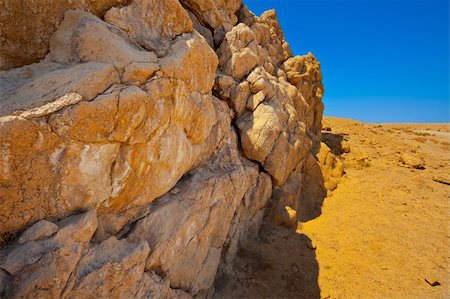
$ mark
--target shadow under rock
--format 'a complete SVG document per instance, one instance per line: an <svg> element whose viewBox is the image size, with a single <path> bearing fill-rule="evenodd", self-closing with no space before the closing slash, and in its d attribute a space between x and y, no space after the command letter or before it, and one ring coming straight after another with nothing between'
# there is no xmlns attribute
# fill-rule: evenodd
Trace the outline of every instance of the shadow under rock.
<svg viewBox="0 0 450 299"><path fill-rule="evenodd" d="M217 277L215 283L215 294L212 298L320 298L320 289L318 283L319 268L315 252L310 239L306 236L295 232L294 230L282 227L275 227L265 222L257 239L249 242L240 248L234 261L230 272Z"/></svg>
<svg viewBox="0 0 450 299"><path fill-rule="evenodd" d="M324 176L320 163L316 157L311 155L306 160L302 172L304 176L302 180L300 200L299 221L306 222L318 217L322 212L322 206L325 199L327 197L328 191L325 185L326 178ZM330 149L331 153L336 156L341 156L346 150L343 145L344 137L343 135L324 131L322 131L322 142L326 144Z"/></svg>
<svg viewBox="0 0 450 299"><path fill-rule="evenodd" d="M339 156L344 153L344 150L342 145L344 138L344 136L340 134L330 133L332 132L326 132L322 131L322 142L323 142L330 148L332 153L337 156Z"/></svg>
<svg viewBox="0 0 450 299"><path fill-rule="evenodd" d="M300 210L298 212L298 218L300 222L307 222L321 215L323 202L327 196L327 190L325 186L325 180L319 163L316 157L311 154L306 160L302 171L304 174L301 185L301 191L299 201Z"/></svg>

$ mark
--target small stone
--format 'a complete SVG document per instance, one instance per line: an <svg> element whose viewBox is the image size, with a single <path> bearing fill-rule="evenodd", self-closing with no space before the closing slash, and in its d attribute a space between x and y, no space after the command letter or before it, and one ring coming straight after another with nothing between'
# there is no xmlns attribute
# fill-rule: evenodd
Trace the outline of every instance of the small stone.
<svg viewBox="0 0 450 299"><path fill-rule="evenodd" d="M404 166L416 169L424 169L425 164L422 158L412 154L405 153L400 156L400 162L403 163Z"/></svg>
<svg viewBox="0 0 450 299"><path fill-rule="evenodd" d="M180 188L175 187L170 190L170 194L174 195L178 194L181 190Z"/></svg>
<svg viewBox="0 0 450 299"><path fill-rule="evenodd" d="M55 238L59 242L62 244L73 242L87 242L91 239L97 228L98 224L97 214L95 208L87 212L75 215L70 216L58 222L59 230Z"/></svg>
<svg viewBox="0 0 450 299"><path fill-rule="evenodd" d="M59 227L55 224L46 220L41 220L37 222L32 226L26 230L24 232L20 237L18 240L18 244L23 244L29 241L34 241L43 239L49 237L58 231Z"/></svg>

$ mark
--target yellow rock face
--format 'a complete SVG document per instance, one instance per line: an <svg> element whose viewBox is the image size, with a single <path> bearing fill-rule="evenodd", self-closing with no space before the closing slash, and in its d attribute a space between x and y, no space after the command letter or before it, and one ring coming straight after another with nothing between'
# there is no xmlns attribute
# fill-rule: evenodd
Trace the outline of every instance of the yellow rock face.
<svg viewBox="0 0 450 299"><path fill-rule="evenodd" d="M20 109L23 116L5 117L1 119L2 144L6 155L3 159L1 194L6 197L2 206L1 235L17 230L28 224L44 217L51 219L60 218L76 210L101 207L101 211L118 211L133 202L131 206L147 204L171 189L181 176L201 161L210 156L224 133L212 129L220 120L211 93L218 58L203 38L196 33L184 35L175 41L166 57L158 60L154 53L137 49L124 33L88 13L79 10L67 12L64 20L51 41L49 59L56 61L60 64L43 62L33 67L33 77L29 78L26 67L1 74L6 79L13 75L19 79L11 89L5 89L2 110L4 114ZM144 73L149 63L156 64L161 71L142 86L120 84L120 77L126 66L133 65L135 74L142 66ZM50 108L35 112L37 107L73 90L82 96L75 101L60 100ZM71 68L61 64L77 62L85 62ZM28 94L32 96L26 101L21 100ZM43 210L30 208L39 205ZM128 75L123 83L131 81ZM18 200L24 196L28 199L24 201ZM32 195L26 192L37 192ZM26 152L17 147L23 147Z"/></svg>
<svg viewBox="0 0 450 299"><path fill-rule="evenodd" d="M0 72L0 245L14 245L0 248L0 297L108 297L138 298L211 297L216 273L226 273L240 246L258 234L264 216L270 214L278 224L294 227L305 208L301 201L303 181L320 193L326 187L332 189L334 180L323 179L316 184L321 164L332 178L340 171L338 162L325 152L319 155L323 89L319 64L312 54L293 58L273 10L256 17L240 1L188 0L74 1L30 1L20 4L15 0L0 3L0 37L8 42L0 50L0 69L16 68ZM16 19L23 22L20 33L7 22L12 19L11 24L17 26ZM273 210L265 211L269 203Z"/></svg>
<svg viewBox="0 0 450 299"><path fill-rule="evenodd" d="M45 57L49 50L49 40L57 29L59 24L64 17L64 13L68 10L73 9L82 9L90 12L100 17L104 15L107 10L114 6L126 4L127 0L88 0L80 1L62 0L58 1L48 0L33 0L25 2L19 1L0 1L0 35L3 38L0 50L0 70L8 69L36 62Z"/></svg>

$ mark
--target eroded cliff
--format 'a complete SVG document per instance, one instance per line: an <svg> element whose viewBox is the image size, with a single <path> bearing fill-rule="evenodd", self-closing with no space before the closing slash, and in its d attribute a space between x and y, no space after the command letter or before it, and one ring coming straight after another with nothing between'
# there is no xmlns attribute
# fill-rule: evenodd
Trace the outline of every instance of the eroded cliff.
<svg viewBox="0 0 450 299"><path fill-rule="evenodd" d="M20 67L0 72L0 234L3 246L0 252L0 294L6 297L186 297L212 295L214 279L218 271L227 271L240 245L257 234L264 215L285 226L296 223L302 214L301 195L306 192L301 180L305 177L309 182L319 175L309 171L319 165L316 155L320 148L323 88L319 63L312 54L293 57L273 10L256 17L239 1L189 0L150 0L110 1L76 4L60 2L50 10L39 1L30 1L25 6L19 1L0 2L8 7L0 17L0 24L11 24L2 28L4 41L0 54L1 68ZM32 7L43 13L32 15L40 20L32 32L22 32L24 39L10 39L14 25ZM45 56L35 64L25 65Z"/></svg>

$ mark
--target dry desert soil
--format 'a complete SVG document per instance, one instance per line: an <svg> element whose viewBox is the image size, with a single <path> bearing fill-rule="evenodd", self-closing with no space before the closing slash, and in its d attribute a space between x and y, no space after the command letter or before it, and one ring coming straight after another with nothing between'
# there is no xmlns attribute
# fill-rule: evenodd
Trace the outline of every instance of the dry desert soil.
<svg viewBox="0 0 450 299"><path fill-rule="evenodd" d="M296 230L271 226L265 223L257 240L240 250L233 266L235 275L223 277L216 282L216 297L221 298L441 298L450 298L450 217L450 124L369 124L346 119L328 117L324 119L324 135L331 134L341 140L350 151L339 156L344 161L346 173L335 190L325 198L320 216L305 223L299 223Z"/></svg>

